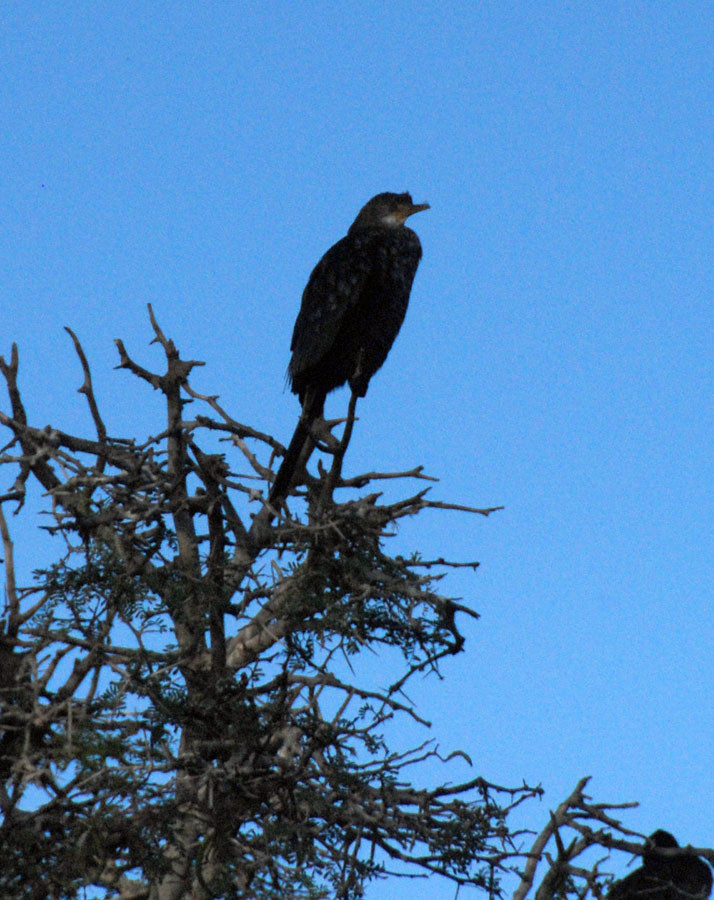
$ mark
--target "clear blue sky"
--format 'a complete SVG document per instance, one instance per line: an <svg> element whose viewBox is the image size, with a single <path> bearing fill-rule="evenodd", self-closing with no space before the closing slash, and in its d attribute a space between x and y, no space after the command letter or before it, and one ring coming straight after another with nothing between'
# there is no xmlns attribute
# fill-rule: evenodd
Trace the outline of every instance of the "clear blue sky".
<svg viewBox="0 0 714 900"><path fill-rule="evenodd" d="M443 747L468 750L480 775L500 783L543 782L547 799L525 817L534 828L585 773L598 800L641 801L626 823L647 832L661 826L698 845L714 844L712 569L713 435L714 5L710 2L404 2L319 3L49 2L4 4L0 14L1 353L20 343L22 383L34 421L68 430L89 428L77 361L61 326L71 325L85 343L110 428L122 435L157 431L158 400L114 367L116 336L145 364L159 365L144 308L147 300L186 356L205 360L194 387L220 396L234 416L287 439L297 414L296 399L282 389L291 331L304 282L317 259L347 228L362 203L379 190L407 191L433 207L413 220L425 249L405 327L366 399L349 460L352 470L402 468L421 463L440 480L437 498L507 508L489 521L433 512L402 529L399 540L431 552L482 561L477 575L453 575L449 587L483 613L462 656L445 665L446 680L421 682L419 699ZM371 897L451 898L451 887L434 884L376 887ZM37 561L26 543L19 559L26 573ZM347 400L343 392L329 406L337 413Z"/></svg>

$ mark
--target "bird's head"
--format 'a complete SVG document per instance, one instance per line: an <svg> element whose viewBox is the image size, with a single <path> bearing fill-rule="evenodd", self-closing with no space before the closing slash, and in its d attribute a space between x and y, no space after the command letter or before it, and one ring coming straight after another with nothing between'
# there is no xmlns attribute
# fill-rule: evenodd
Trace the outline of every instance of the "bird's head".
<svg viewBox="0 0 714 900"><path fill-rule="evenodd" d="M394 193L386 192L377 195L367 202L361 210L350 229L350 233L356 229L381 226L394 227L402 227L408 217L420 211L431 208L428 203L414 204L410 193Z"/></svg>
<svg viewBox="0 0 714 900"><path fill-rule="evenodd" d="M672 834L659 828L649 836L648 841L652 843L655 847L662 848L676 848L679 846L677 841Z"/></svg>
<svg viewBox="0 0 714 900"><path fill-rule="evenodd" d="M644 866L651 872L667 870L671 862L661 855L657 853L657 848L664 849L676 848L679 846L677 841L672 834L659 828L649 836L646 843L644 853L642 858Z"/></svg>

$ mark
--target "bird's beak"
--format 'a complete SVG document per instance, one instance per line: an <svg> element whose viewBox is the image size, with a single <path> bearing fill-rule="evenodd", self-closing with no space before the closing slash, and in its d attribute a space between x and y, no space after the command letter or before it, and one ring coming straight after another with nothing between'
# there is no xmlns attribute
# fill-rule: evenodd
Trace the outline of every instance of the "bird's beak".
<svg viewBox="0 0 714 900"><path fill-rule="evenodd" d="M411 207L407 214L407 217L424 210L430 209L430 205L427 203L423 203L421 204L416 204Z"/></svg>

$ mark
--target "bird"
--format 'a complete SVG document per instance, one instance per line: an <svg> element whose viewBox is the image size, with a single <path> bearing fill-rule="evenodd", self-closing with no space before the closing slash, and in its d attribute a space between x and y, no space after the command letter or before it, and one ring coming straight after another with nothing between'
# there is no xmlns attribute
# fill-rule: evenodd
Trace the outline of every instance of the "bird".
<svg viewBox="0 0 714 900"><path fill-rule="evenodd" d="M408 306L412 284L422 255L421 243L416 233L404 223L409 217L430 207L428 203L414 203L410 194L385 192L376 195L363 206L346 234L325 253L312 271L303 293L300 309L294 326L287 377L292 392L298 395L301 405L301 418L271 489L270 500L284 496L315 421L322 417L327 394L347 383L356 396L365 397L371 379L384 363L403 323Z"/></svg>
<svg viewBox="0 0 714 900"><path fill-rule="evenodd" d="M675 856L665 857L648 848L643 854L642 866L624 878L613 883L608 894L608 900L707 900L712 889L712 872L708 864L699 857L690 852ZM648 838L648 844L655 848L670 849L679 847L677 840L669 832L659 829Z"/></svg>

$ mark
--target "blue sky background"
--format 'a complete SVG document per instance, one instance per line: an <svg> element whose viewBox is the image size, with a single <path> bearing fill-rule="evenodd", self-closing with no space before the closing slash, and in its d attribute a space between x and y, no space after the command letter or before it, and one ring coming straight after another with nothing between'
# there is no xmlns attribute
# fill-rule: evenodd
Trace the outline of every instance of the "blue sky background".
<svg viewBox="0 0 714 900"><path fill-rule="evenodd" d="M408 191L433 207L413 220L425 249L402 334L366 397L348 462L352 471L424 466L440 479L435 498L507 508L489 521L433 512L403 527L397 541L432 553L482 561L478 574L454 573L448 587L483 613L468 630L467 652L443 666L446 678L411 688L445 750L461 747L473 757L476 773L499 783L543 782L547 799L524 812L525 823L540 829L552 808L588 773L597 800L642 802L625 823L646 833L662 826L698 846L714 844L712 569L712 461L714 6L711 2L508 2L218 3L34 2L0 9L1 353L20 343L22 384L34 424L89 429L78 364L62 326L73 326L84 343L110 430L124 436L157 432L158 399L115 366L114 338L122 337L137 360L160 367L144 308L148 301L185 356L207 361L193 387L220 396L234 416L287 440L298 412L296 399L283 389L291 331L304 284L316 260L348 227L362 203L380 190ZM451 898L446 882L375 885L370 897ZM37 549L22 538L18 564L25 573L37 564ZM327 409L339 415L347 399L341 391ZM474 775L457 763L449 777Z"/></svg>

